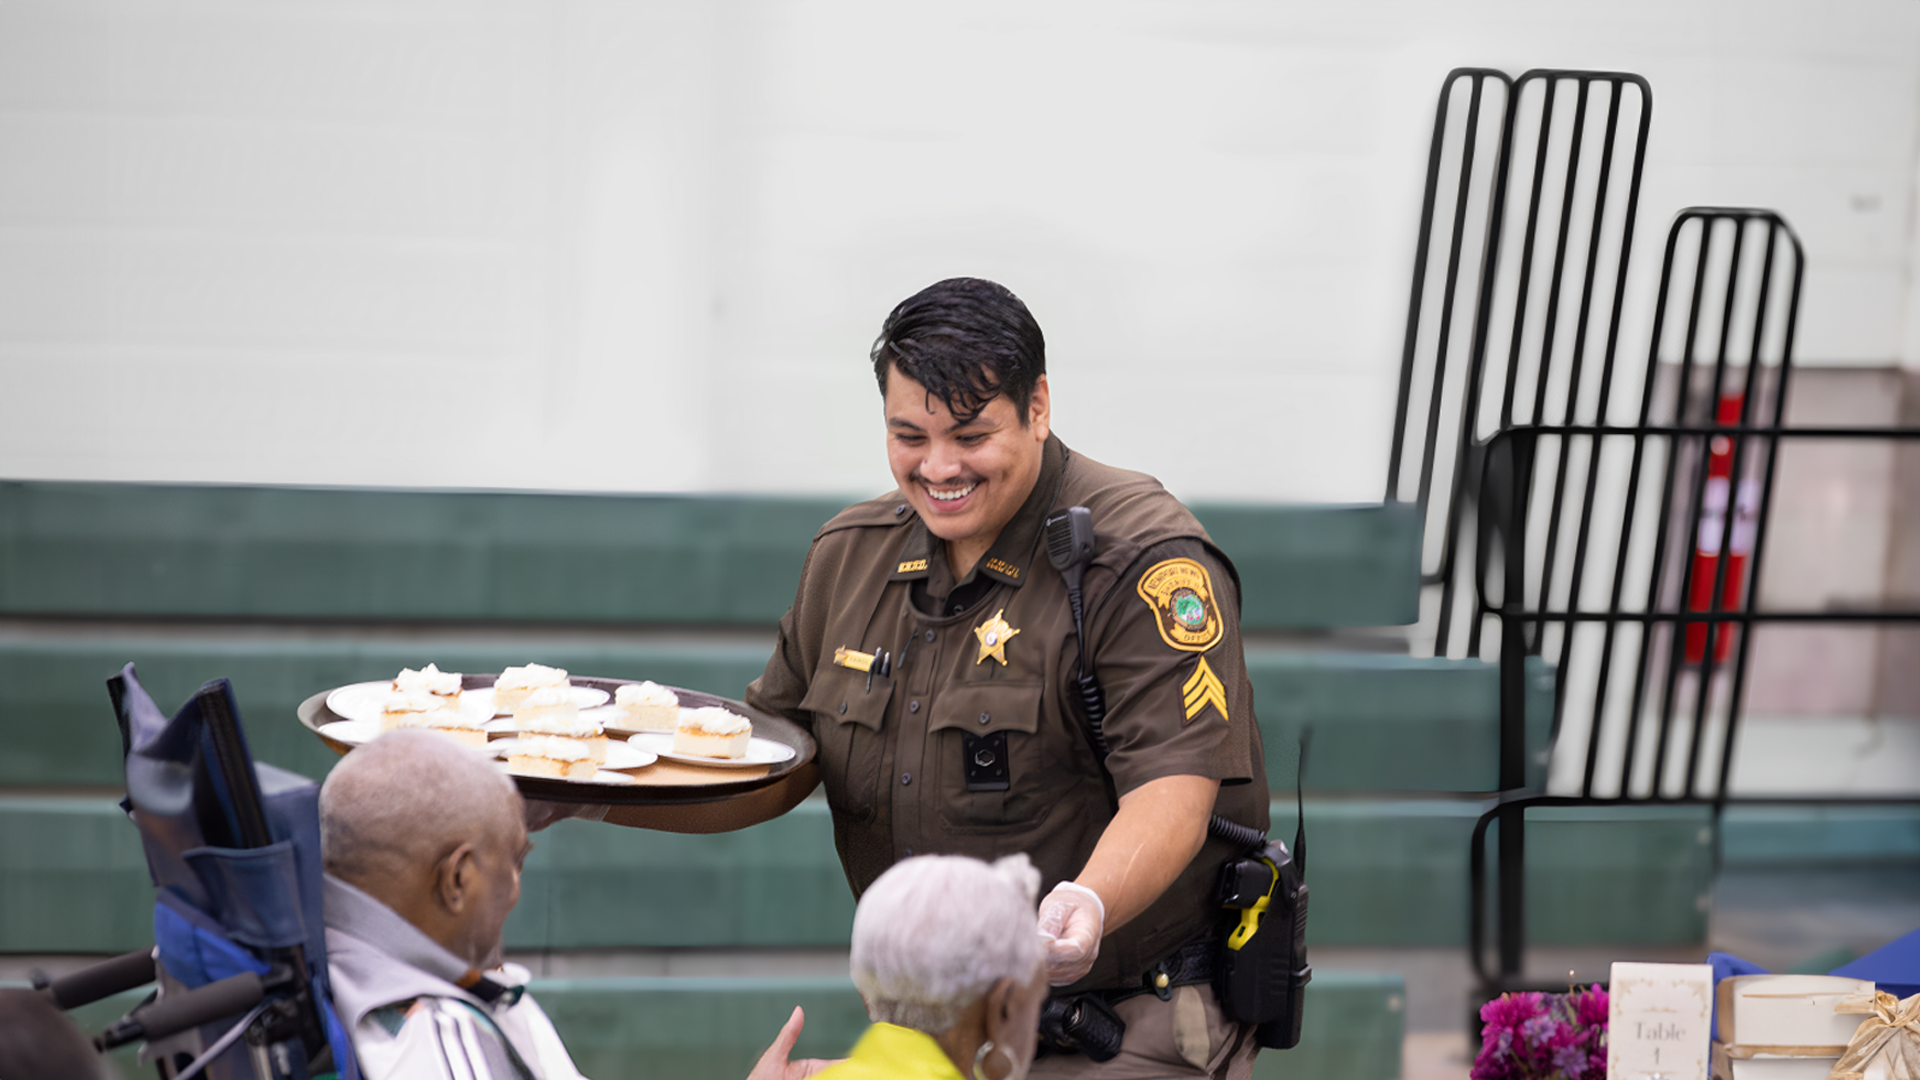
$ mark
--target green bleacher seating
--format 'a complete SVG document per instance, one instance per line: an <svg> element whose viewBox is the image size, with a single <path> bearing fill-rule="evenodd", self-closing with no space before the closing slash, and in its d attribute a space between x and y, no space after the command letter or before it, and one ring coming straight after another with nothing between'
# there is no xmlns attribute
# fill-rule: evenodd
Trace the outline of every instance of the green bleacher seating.
<svg viewBox="0 0 1920 1080"><path fill-rule="evenodd" d="M0 724L15 752L0 758L0 788L56 784L113 786L122 783L119 741L103 682L129 660L136 661L142 681L165 710L177 707L210 677L231 679L255 756L309 776L324 776L336 756L294 720L301 701L331 686L390 677L402 667L434 661L447 671L493 671L534 660L597 676L644 678L736 697L764 666L774 638L770 631L749 641L628 643L592 639L523 645L440 633L397 635L382 629L290 632L282 629L156 628L121 624L108 629L0 637Z"/></svg>
<svg viewBox="0 0 1920 1080"><path fill-rule="evenodd" d="M1296 747L1305 727L1313 728L1304 787L1313 792L1490 792L1498 788L1498 665L1489 662L1376 653L1289 649L1254 644L1248 647L1247 660L1265 749L1269 788L1279 793L1295 786ZM1528 734L1530 747L1529 786L1544 785L1550 747L1554 686L1553 673L1537 658L1529 658Z"/></svg>
<svg viewBox="0 0 1920 1080"><path fill-rule="evenodd" d="M736 698L765 665L773 635L739 632L701 641L544 641L535 649L505 642L479 642L453 634L293 634L283 630L124 627L0 638L0 723L13 751L0 759L0 787L120 784L118 736L105 703L104 679L128 660L137 661L143 682L166 708L184 701L208 677L231 678L256 756L314 777L324 775L335 757L292 718L299 703L325 687L381 678L431 659L447 670L493 671L531 659L605 677L647 678ZM1315 725L1308 786L1313 791L1487 791L1495 788L1497 669L1483 662L1421 659L1392 654L1289 650L1255 644L1247 653L1274 791L1293 787L1294 743L1305 722ZM1544 748L1551 703L1550 681L1534 712L1540 719L1536 744Z"/></svg>
<svg viewBox="0 0 1920 1080"><path fill-rule="evenodd" d="M318 778L338 760L292 718L311 693L433 661L450 670L488 671L534 659L594 676L645 677L734 697L762 668L813 531L847 500L723 496L667 497L0 482L0 730L12 751L0 759L0 952L114 952L150 942L151 892L135 835L116 807L121 755L102 681L130 659L164 708L215 676L232 679L256 757ZM1315 741L1306 782L1317 945L1451 945L1464 938L1466 837L1478 802L1459 795L1493 789L1498 708L1494 668L1485 664L1341 650L1340 630L1411 623L1417 615L1420 521L1415 507L1197 506L1195 511L1241 570L1249 654L1280 834L1291 835L1294 739L1311 722ZM512 949L843 947L853 909L817 796L786 817L742 832L697 838L566 822L540 834L507 935ZM1702 940L1707 854L1685 814L1656 815L1607 829L1535 815L1528 835L1535 941L1667 944ZM671 1013L690 980L554 982L541 990L592 1076L634 1075L626 1062L649 1054L692 1076L739 1077L795 999L809 1001L810 1038L843 1038L858 1027L838 989L744 983L713 988L768 1029L717 1047L687 1024L634 1025L633 1017ZM1261 1075L1299 1068L1361 1078L1398 1075L1398 982L1317 972L1303 1049L1263 1060ZM1536 671L1534 744L1545 747L1552 675ZM1623 925L1619 899L1633 889L1663 899Z"/></svg>
<svg viewBox="0 0 1920 1080"><path fill-rule="evenodd" d="M257 756L310 775L323 775L332 756L287 717L311 692L433 660L448 670L486 671L534 659L590 674L646 678L734 696L760 671L771 644L771 626L789 601L810 534L842 501L725 497L660 497L17 482L0 484L0 614L17 620L0 631L0 728L15 751L0 760L0 788L118 784L117 737L103 715L101 681L131 658L160 701L182 701L207 677L232 678ZM1494 743L1491 669L1481 664L1268 648L1251 658L1269 739L1289 745L1305 719L1320 719L1312 787L1328 790L1489 790L1493 778L1481 751ZM1417 592L1418 520L1411 507L1201 506L1197 511L1242 570L1249 632L1316 630L1410 621ZM1290 755L1273 754L1274 781L1291 786ZM568 639L552 626L600 627ZM478 641L472 626L497 628ZM610 639L609 626L634 630Z"/></svg>
<svg viewBox="0 0 1920 1080"><path fill-rule="evenodd" d="M539 835L523 876L521 902L507 924L507 944L514 949L797 947L845 947L854 906L834 853L826 807L816 796L780 819L734 833L695 837L564 821ZM1528 870L1535 903L1531 934L1543 944L1677 945L1702 940L1710 848L1702 841L1707 819L1691 808L1635 809L1594 814L1539 810L1530 815ZM1308 801L1309 863L1314 899L1309 938L1316 945L1441 946L1463 944L1466 906L1465 848L1477 804L1461 800L1326 799ZM150 942L152 892L136 836L111 797L0 795L0 938L0 952L119 952ZM1277 800L1272 808L1276 835L1293 835L1293 805Z"/></svg>
<svg viewBox="0 0 1920 1080"><path fill-rule="evenodd" d="M789 605L813 531L849 500L727 496L619 496L34 482L0 482L0 615L622 623L771 625ZM1227 506L1197 507L1197 512L1237 561L1249 599L1242 618L1254 630L1403 624L1415 618L1419 524L1412 507Z"/></svg>

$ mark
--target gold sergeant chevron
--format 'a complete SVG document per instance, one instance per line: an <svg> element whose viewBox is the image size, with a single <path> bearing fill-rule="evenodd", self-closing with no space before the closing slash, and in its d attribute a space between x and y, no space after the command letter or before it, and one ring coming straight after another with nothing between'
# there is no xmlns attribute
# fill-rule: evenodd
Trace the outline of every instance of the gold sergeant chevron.
<svg viewBox="0 0 1920 1080"><path fill-rule="evenodd" d="M1201 656L1193 673L1183 685L1186 721L1191 721L1209 702L1217 709L1223 719L1228 719L1227 703L1223 685Z"/></svg>

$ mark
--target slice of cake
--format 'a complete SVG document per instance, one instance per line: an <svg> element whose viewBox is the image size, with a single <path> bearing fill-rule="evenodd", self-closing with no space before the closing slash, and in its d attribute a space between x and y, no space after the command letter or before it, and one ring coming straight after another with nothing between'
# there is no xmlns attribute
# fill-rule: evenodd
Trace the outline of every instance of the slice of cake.
<svg viewBox="0 0 1920 1080"><path fill-rule="evenodd" d="M679 703L677 695L672 691L649 680L636 684L627 684L617 687L614 701L620 712L620 727L628 730L670 732L676 730L679 718Z"/></svg>
<svg viewBox="0 0 1920 1080"><path fill-rule="evenodd" d="M494 708L496 714L509 714L514 712L522 700L532 691L545 687L570 687L567 671L538 664L529 664L523 667L509 667L502 672L494 684Z"/></svg>
<svg viewBox="0 0 1920 1080"><path fill-rule="evenodd" d="M381 723L382 732L404 727L416 727L425 726L429 716L443 711L458 714L458 710L439 696L423 690L390 692L383 704Z"/></svg>
<svg viewBox="0 0 1920 1080"><path fill-rule="evenodd" d="M747 719L717 706L680 710L671 751L677 754L732 759L745 757L751 735L751 722Z"/></svg>
<svg viewBox="0 0 1920 1080"><path fill-rule="evenodd" d="M523 774L577 780L591 779L598 768L587 745L578 740L552 736L532 736L519 739L507 758L509 769Z"/></svg>
<svg viewBox="0 0 1920 1080"><path fill-rule="evenodd" d="M581 716L570 689L566 687L550 686L531 691L520 703L513 715L514 727L524 735L558 736L581 741L587 745L597 765L605 765L608 741L599 722Z"/></svg>
<svg viewBox="0 0 1920 1080"><path fill-rule="evenodd" d="M418 692L430 693L439 698L450 708L458 708L462 690L462 674L439 671L432 662L420 670L403 669L392 683L392 691L405 693Z"/></svg>
<svg viewBox="0 0 1920 1080"><path fill-rule="evenodd" d="M466 746L476 749L484 749L489 739L487 732L477 725L481 722L456 710L442 709L424 714L424 721L421 726L448 736Z"/></svg>

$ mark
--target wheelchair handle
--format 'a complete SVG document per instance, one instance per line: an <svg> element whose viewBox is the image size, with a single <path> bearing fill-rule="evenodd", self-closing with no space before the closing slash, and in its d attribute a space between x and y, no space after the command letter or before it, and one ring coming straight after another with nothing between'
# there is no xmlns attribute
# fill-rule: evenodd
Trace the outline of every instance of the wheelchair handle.
<svg viewBox="0 0 1920 1080"><path fill-rule="evenodd" d="M261 1001L268 990L260 974L244 972L186 992L171 994L134 1010L95 1039L96 1046L103 1051L141 1039L157 1040L187 1029L244 1012Z"/></svg>
<svg viewBox="0 0 1920 1080"><path fill-rule="evenodd" d="M155 963L151 949L133 951L59 978L50 978L39 972L34 973L34 986L58 1008L65 1011L98 1001L117 993L149 984L156 979Z"/></svg>

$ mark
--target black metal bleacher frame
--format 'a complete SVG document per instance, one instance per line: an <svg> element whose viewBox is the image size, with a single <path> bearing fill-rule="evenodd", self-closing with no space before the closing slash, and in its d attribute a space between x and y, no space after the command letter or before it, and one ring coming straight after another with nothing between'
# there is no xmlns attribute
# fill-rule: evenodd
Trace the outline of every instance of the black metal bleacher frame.
<svg viewBox="0 0 1920 1080"><path fill-rule="evenodd" d="M1729 788L1747 682L1752 627L1768 623L1920 623L1920 610L1766 610L1758 597L1780 445L1789 440L1916 440L1920 427L1787 427L1784 421L1804 260L1798 240L1777 213L1740 208L1690 208L1677 216L1667 240L1637 423L1513 424L1485 442L1477 503L1480 510L1475 617L1500 626L1501 790L1477 821L1471 839L1469 951L1484 994L1521 987L1525 944L1524 815L1528 808L1648 805L1707 807L1715 822L1728 805L1875 805L1920 803L1920 795L1733 795ZM1557 649L1556 738L1572 678L1572 642L1580 627L1598 627L1602 636L1578 794L1555 795L1525 788L1524 660ZM1705 522L1719 521L1716 552L1732 551L1738 512L1713 513L1704 466L1710 440L1728 440L1730 479L1755 479L1751 555L1730 603L1729 558L1715 558L1709 603L1697 609L1692 547ZM1595 547L1597 463L1608 440L1626 440L1632 450L1604 606L1583 602L1582 580ZM1697 249L1669 418L1653 419L1678 246L1691 232ZM1649 565L1642 575L1628 568L1644 466L1651 455L1662 461ZM1497 971L1486 968L1486 831L1499 821ZM1765 238L1758 283L1747 303L1740 303L1743 246L1756 233ZM1568 464L1584 445L1586 485L1570 524L1563 516ZM1706 395L1695 395L1702 318L1718 322ZM1534 506L1543 458L1556 462L1544 530ZM1632 668L1623 677L1612 669L1623 629L1638 636ZM1731 378L1738 379L1739 418L1731 425L1714 420ZM1563 583L1555 578L1554 553L1571 524L1575 551ZM1779 353L1770 363L1764 353L1769 311L1784 312ZM1736 308L1753 310L1746 357L1730 357L1739 325ZM1607 695L1621 688L1632 694L1626 715L1609 724ZM1599 762L1610 739L1620 741L1617 776L1601 776ZM1642 712L1658 684L1650 755L1638 745L1650 718ZM1680 683L1691 676L1692 709L1676 714ZM1792 281L1782 301L1773 270L1785 259ZM1623 595L1630 580L1646 589L1643 604ZM1717 754L1704 754L1710 730L1718 732ZM1722 511L1739 507L1730 482ZM1731 684L1723 695L1714 692L1717 673ZM1684 766L1671 762L1684 735ZM1723 670L1717 655L1724 646L1732 657ZM1529 555L1544 542L1537 568Z"/></svg>
<svg viewBox="0 0 1920 1080"><path fill-rule="evenodd" d="M1624 72L1533 69L1515 79L1495 69L1458 68L1447 75L1438 100L1423 196L1384 500L1416 503L1428 521L1420 580L1433 612L1434 656L1480 653L1479 620L1466 619L1464 649L1455 649L1456 595L1466 583L1460 553L1472 550L1472 509L1487 365L1501 309L1508 309L1499 428L1512 424L1520 369L1537 354L1534 383L1546 387L1555 353L1565 345L1575 374L1568 386L1578 388L1595 315L1597 281L1609 250L1614 264L1600 353L1604 385L1609 383L1617 348L1652 108L1651 88L1642 77ZM1505 231L1517 162L1527 194L1513 275L1501 274L1503 246L1515 242ZM1426 305L1436 228L1446 231L1445 259L1436 312ZM1537 349L1525 349L1529 302L1544 299ZM1467 107L1460 131L1452 130L1449 111L1463 84ZM1569 268L1581 282L1572 313L1563 313ZM1603 128L1595 161L1585 133L1594 114ZM1458 348L1454 323L1471 311L1467 349ZM1443 184L1452 197L1448 220L1435 223ZM1555 111L1567 85L1573 88L1570 118ZM1546 394L1535 394L1532 422L1545 421ZM1415 374L1426 372L1425 402L1415 399ZM1483 224L1476 251L1466 225L1476 218ZM1402 467L1417 464L1417 481L1408 493ZM1462 261L1466 261L1470 295L1462 296ZM1492 142L1492 166L1481 166L1486 142ZM1549 237L1552 256L1541 259L1541 237ZM1631 124L1631 139L1622 143L1622 119ZM1623 188L1613 183L1616 170L1627 173ZM1546 179L1557 172L1562 182L1550 189ZM1516 158L1516 144L1533 152ZM1500 100L1489 110L1490 89Z"/></svg>
<svg viewBox="0 0 1920 1080"><path fill-rule="evenodd" d="M1920 611L1762 611L1755 608L1778 446L1783 439L1912 440L1920 429L1787 429L1783 423L1803 266L1801 245L1778 215L1758 210L1699 208L1682 211L1669 230L1636 423L1608 423L1651 109L1651 90L1643 78L1624 73L1532 69L1515 79L1495 69L1459 68L1448 74L1439 96L1425 182L1389 462L1386 501L1416 502L1425 518L1422 627L1432 629L1434 656L1486 658L1485 627L1499 626L1500 698L1499 791L1475 825L1470 856L1470 961L1487 995L1519 987L1525 948L1524 813L1530 807L1647 804L1708 806L1715 820L1727 804L1913 803L1920 798L1834 797L1730 798L1727 789L1745 689L1749 634L1739 632L1712 785L1698 782L1719 635L1766 622L1896 623L1920 620ZM1630 532L1639 470L1650 442L1665 447L1663 489L1651 540L1658 561L1699 529L1707 478L1700 449L1714 437L1734 440L1731 478L1746 477L1750 460L1762 463L1752 554L1738 604L1725 605L1729 560L1718 559L1708 611L1686 611L1693 566L1652 568L1643 607L1622 607L1628 544L1618 543L1604 611L1579 604L1593 547L1601 443L1631 440L1634 470L1621 520ZM1554 795L1528 787L1525 661L1534 656L1555 668L1553 735L1561 734L1575 627L1598 625L1604 638L1579 795ZM1706 304L1714 231L1728 225L1734 236L1718 281L1719 323L1708 402L1716 401L1728 373L1742 249L1749 229L1764 228L1765 245L1743 386L1738 424L1717 424L1717 404L1695 417L1693 353ZM1615 637L1622 626L1641 634L1618 784L1609 794L1595 791ZM1652 414L1678 240L1691 228L1700 233L1671 418L1655 424ZM1704 662L1696 668L1683 781L1675 792L1666 774L1686 626L1705 624ZM1648 782L1636 788L1633 773L1653 635L1664 626L1667 637ZM1498 871L1498 972L1486 968L1486 831L1500 820ZM1776 301L1775 256L1792 261L1771 381L1762 382L1764 314ZM1559 443L1545 504L1545 542L1530 548L1526 534L1542 440ZM1515 170L1525 178L1524 215L1511 265L1503 272L1508 217L1518 213ZM1597 282L1609 258L1612 271L1603 338L1593 341ZM1554 111L1557 90L1570 83L1576 93L1570 119ZM1584 138L1590 118L1605 109L1597 156ZM1494 547L1501 550L1499 602L1489 601ZM1723 513L1719 551L1729 551L1736 513ZM1621 139L1623 101L1634 107L1629 145ZM1673 514L1674 483L1685 474L1685 506ZM1566 500L1570 468L1583 482L1575 504ZM1502 405L1493 417L1481 405L1496 384ZM1464 123L1449 124L1456 97L1465 97ZM1524 370L1531 408L1515 411ZM1771 414L1761 421L1754 408L1761 395L1770 396ZM1521 107L1535 88L1541 100L1536 116ZM1589 349L1599 352L1597 378L1585 367ZM1580 291L1564 294L1570 263ZM1531 329L1529 297L1543 309ZM1587 450L1582 464L1570 448L1581 439ZM1567 603L1550 604L1556 581ZM1570 559L1561 551L1570 519ZM1552 247L1542 267L1541 238Z"/></svg>

